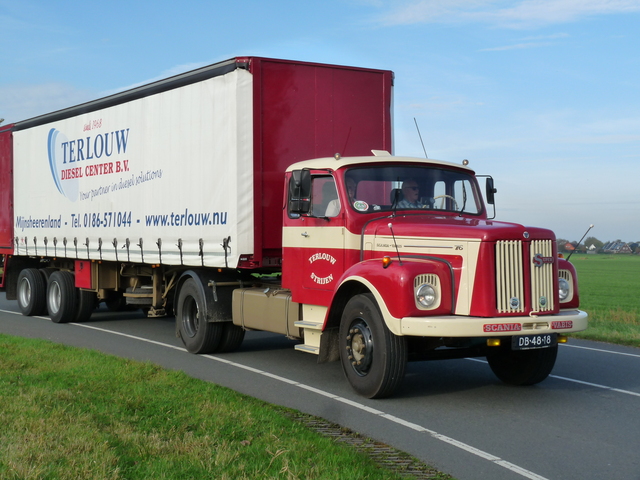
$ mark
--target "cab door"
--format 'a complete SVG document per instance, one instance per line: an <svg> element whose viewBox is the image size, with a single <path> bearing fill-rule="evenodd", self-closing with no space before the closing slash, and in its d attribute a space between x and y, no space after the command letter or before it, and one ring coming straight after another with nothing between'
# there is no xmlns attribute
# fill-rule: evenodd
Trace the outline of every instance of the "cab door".
<svg viewBox="0 0 640 480"><path fill-rule="evenodd" d="M297 181L293 173L289 179L288 198L283 221L283 287L292 290L292 300L299 303L328 306L344 268L344 217L341 213L342 207L338 195L334 176L325 171L309 173L309 179L303 179L303 191L296 191L296 186L291 184Z"/></svg>

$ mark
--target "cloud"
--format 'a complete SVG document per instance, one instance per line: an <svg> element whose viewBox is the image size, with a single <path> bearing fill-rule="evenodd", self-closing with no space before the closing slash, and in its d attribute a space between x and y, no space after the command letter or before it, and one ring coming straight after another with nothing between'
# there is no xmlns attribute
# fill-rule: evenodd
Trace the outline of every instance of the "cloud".
<svg viewBox="0 0 640 480"><path fill-rule="evenodd" d="M28 119L37 116L91 100L97 97L97 93L79 89L65 83L45 83L47 84L24 85L0 85L0 117L6 118L4 124L7 124Z"/></svg>
<svg viewBox="0 0 640 480"><path fill-rule="evenodd" d="M530 42L528 43L520 43L512 45L505 46L480 49L479 51L487 52L488 51L501 51L522 49L544 47L553 45L553 42Z"/></svg>
<svg viewBox="0 0 640 480"><path fill-rule="evenodd" d="M163 71L158 75L152 78L126 86L117 88L107 91L101 93L101 96L107 96L132 89L174 76L209 65L207 62L198 62L196 63L180 64Z"/></svg>
<svg viewBox="0 0 640 480"><path fill-rule="evenodd" d="M545 47L552 46L556 44L554 40L570 37L568 33L557 33L556 34L535 36L530 36L520 39L520 43L517 43L510 45L480 49L481 52L496 51L503 51L523 49Z"/></svg>
<svg viewBox="0 0 640 480"><path fill-rule="evenodd" d="M555 24L573 22L585 17L601 15L636 13L640 12L640 0L521 0L514 2L499 0L414 0L409 2L400 2L383 16L379 17L379 21L386 25L400 25L430 23L481 23L504 28L532 28Z"/></svg>

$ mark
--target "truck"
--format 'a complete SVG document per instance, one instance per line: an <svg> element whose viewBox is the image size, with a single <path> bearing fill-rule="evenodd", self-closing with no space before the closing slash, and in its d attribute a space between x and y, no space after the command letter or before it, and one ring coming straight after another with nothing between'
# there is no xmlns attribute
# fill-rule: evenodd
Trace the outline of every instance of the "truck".
<svg viewBox="0 0 640 480"><path fill-rule="evenodd" d="M393 71L253 57L237 57L92 101L1 127L0 133L0 287L26 316L47 315L56 323L87 321L100 303L112 309L139 308L151 317L175 316L176 333L189 353L228 353L239 348L247 330L274 332L295 340L295 350L317 356L318 362L340 361L347 381L358 394L370 398L390 397L403 382L407 361L484 357L497 377L508 384L529 385L543 381L553 369L559 345L572 333L587 329L587 314L580 310L576 269L559 255L553 231L495 220L495 187L493 177L476 175L468 164L392 155Z"/></svg>

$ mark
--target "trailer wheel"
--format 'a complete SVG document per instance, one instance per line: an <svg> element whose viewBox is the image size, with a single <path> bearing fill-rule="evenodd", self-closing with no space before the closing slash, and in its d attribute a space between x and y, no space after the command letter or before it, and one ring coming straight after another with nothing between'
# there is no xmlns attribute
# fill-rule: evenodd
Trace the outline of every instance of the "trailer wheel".
<svg viewBox="0 0 640 480"><path fill-rule="evenodd" d="M494 373L502 382L512 385L531 385L536 384L546 379L551 372L555 364L558 349L557 345L553 347L520 351L504 350L498 351L487 356L487 360L491 369Z"/></svg>
<svg viewBox="0 0 640 480"><path fill-rule="evenodd" d="M18 304L22 314L26 316L36 316L46 313L46 294L47 288L44 276L38 269L32 268L22 269L18 277L17 288L17 296Z"/></svg>
<svg viewBox="0 0 640 480"><path fill-rule="evenodd" d="M224 322L223 327L222 336L220 344L217 350L220 353L225 353L237 350L241 345L245 335L245 330L241 327L236 325L231 322Z"/></svg>
<svg viewBox="0 0 640 480"><path fill-rule="evenodd" d="M120 312L129 309L126 303L126 299L120 291L110 291L107 297L103 300L108 310L112 312Z"/></svg>
<svg viewBox="0 0 640 480"><path fill-rule="evenodd" d="M48 285L48 281L52 273L56 271L56 269L55 268L45 267L47 268L43 268L39 269L45 280L45 286Z"/></svg>
<svg viewBox="0 0 640 480"><path fill-rule="evenodd" d="M74 276L71 272L65 271L57 271L50 274L47 292L47 306L51 320L55 323L67 323L75 320L78 304L77 292L75 286Z"/></svg>
<svg viewBox="0 0 640 480"><path fill-rule="evenodd" d="M190 353L202 354L215 352L220 345L222 334L224 324L219 322L207 322L206 308L206 301L199 286L193 278L189 278L184 283L181 288L179 293L176 318L179 334L185 346Z"/></svg>
<svg viewBox="0 0 640 480"><path fill-rule="evenodd" d="M385 324L374 298L371 294L360 294L349 300L343 312L339 334L341 363L346 376L353 389L361 395L370 398L381 398L391 396L403 380L407 359L407 349L405 339L390 332Z"/></svg>
<svg viewBox="0 0 640 480"><path fill-rule="evenodd" d="M84 322L89 320L91 316L97 305L97 297L94 292L80 289L77 289L77 308L75 317L74 322Z"/></svg>

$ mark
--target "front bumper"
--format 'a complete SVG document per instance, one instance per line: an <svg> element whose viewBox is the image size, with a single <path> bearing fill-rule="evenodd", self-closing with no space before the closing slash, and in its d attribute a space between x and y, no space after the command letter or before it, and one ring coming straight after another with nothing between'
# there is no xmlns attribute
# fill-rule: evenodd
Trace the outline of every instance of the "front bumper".
<svg viewBox="0 0 640 480"><path fill-rule="evenodd" d="M588 314L580 310L564 310L555 315L504 317L479 317L461 316L407 317L400 319L401 334L408 336L443 337L487 337L508 336L539 333L557 333L562 334L581 331L586 329L588 325Z"/></svg>

